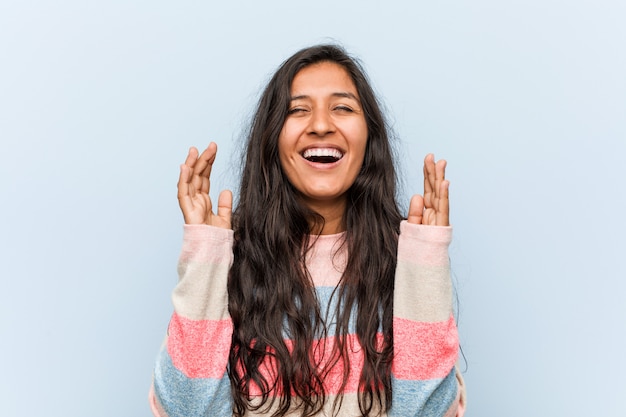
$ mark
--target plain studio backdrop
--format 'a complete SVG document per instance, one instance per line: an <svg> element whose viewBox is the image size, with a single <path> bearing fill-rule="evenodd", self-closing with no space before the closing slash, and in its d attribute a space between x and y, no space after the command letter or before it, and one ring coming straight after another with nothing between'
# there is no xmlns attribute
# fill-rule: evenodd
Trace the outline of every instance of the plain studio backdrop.
<svg viewBox="0 0 626 417"><path fill-rule="evenodd" d="M321 42L338 42L362 60L395 128L403 184L400 200L406 208L410 194L422 191L421 161L428 151L448 160L455 238L451 252L469 397L469 416L624 416L626 328L625 195L626 109L626 3L617 0L437 1L264 2L4 0L0 1L0 416L150 416L147 399L153 365L168 324L183 222L175 199L178 170L190 145L205 147L211 139L220 145L211 190L237 187L241 137L260 90L276 67L297 49Z"/></svg>

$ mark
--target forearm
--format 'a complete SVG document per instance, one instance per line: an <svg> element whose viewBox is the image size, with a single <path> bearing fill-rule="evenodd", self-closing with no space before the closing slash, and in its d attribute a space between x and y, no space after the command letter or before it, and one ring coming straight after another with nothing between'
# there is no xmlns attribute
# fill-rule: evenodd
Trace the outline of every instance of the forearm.
<svg viewBox="0 0 626 417"><path fill-rule="evenodd" d="M168 334L158 358L154 374L150 400L155 415L180 416L195 415L232 416L229 378L226 373L232 333L232 323L228 313L227 278L232 259L232 231L203 225L190 226L186 224L182 251L178 266L179 282L173 293L174 312L168 328Z"/></svg>
<svg viewBox="0 0 626 417"><path fill-rule="evenodd" d="M452 307L452 289L448 253L452 232L450 227L416 225L402 222L398 248L398 260L394 293L394 360L392 369L394 378L394 404L414 410L408 414L394 406L392 415L419 415L430 412L442 416L453 404L458 395L457 383L454 366L458 355L459 340Z"/></svg>

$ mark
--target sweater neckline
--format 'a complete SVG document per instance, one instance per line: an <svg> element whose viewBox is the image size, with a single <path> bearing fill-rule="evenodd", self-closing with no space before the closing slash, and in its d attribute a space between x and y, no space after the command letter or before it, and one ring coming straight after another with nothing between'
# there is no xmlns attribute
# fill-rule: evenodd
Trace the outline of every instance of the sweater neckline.
<svg viewBox="0 0 626 417"><path fill-rule="evenodd" d="M339 248L344 239L346 232L338 232L340 233L321 235L309 235L309 248L326 252L335 251Z"/></svg>

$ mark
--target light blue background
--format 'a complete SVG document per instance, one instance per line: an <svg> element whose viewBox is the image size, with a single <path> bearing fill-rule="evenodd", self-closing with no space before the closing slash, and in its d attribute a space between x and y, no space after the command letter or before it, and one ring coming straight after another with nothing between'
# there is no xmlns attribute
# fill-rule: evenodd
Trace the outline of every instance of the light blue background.
<svg viewBox="0 0 626 417"><path fill-rule="evenodd" d="M153 363L171 314L170 293L175 283L182 220L175 197L178 168L190 145L203 146L213 139L221 146L213 178L214 189L236 186L238 140L261 87L278 64L298 48L335 39L361 58L386 105L400 140L405 195L421 191L421 160L428 151L448 160L455 239L451 253L460 303L460 330L468 366L469 416L624 416L626 328L625 199L626 107L626 3L622 1L493 0L396 2L352 1L339 2L61 1L0 1L0 415L5 416L149 416L147 397Z"/></svg>

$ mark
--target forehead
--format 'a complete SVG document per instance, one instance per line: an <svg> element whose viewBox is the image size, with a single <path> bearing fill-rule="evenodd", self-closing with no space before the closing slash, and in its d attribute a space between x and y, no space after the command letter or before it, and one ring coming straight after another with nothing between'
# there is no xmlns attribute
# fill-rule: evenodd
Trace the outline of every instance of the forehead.
<svg viewBox="0 0 626 417"><path fill-rule="evenodd" d="M310 65L300 70L294 77L291 87L291 92L292 96L306 95L309 96L316 94L323 95L333 94L339 92L348 92L353 94L358 97L358 93L355 84L346 69L342 66L333 62L322 62Z"/></svg>

